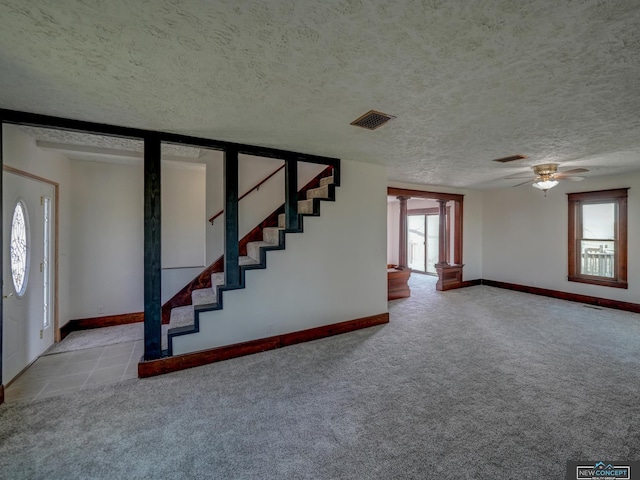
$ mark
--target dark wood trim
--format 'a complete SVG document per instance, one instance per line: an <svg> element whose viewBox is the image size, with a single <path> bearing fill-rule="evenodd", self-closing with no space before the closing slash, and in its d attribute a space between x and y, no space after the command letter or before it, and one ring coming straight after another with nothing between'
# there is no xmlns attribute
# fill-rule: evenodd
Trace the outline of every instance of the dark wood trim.
<svg viewBox="0 0 640 480"><path fill-rule="evenodd" d="M462 264L463 234L463 197L461 199L455 202L454 215L454 248L453 263L459 265L457 264Z"/></svg>
<svg viewBox="0 0 640 480"><path fill-rule="evenodd" d="M161 343L161 250L161 143L159 137L145 137L144 142L144 358L148 360L160 358L162 354Z"/></svg>
<svg viewBox="0 0 640 480"><path fill-rule="evenodd" d="M398 265L398 269L403 270L408 268L408 254L407 250L408 236L408 218L407 201L409 197L402 196L398 196L399 204L399 244Z"/></svg>
<svg viewBox="0 0 640 480"><path fill-rule="evenodd" d="M447 289L448 290L455 289L464 288L481 285L482 283L482 279L474 279L476 280L463 281L458 284Z"/></svg>
<svg viewBox="0 0 640 480"><path fill-rule="evenodd" d="M225 284L226 288L235 288L240 286L239 253L239 219L238 196L238 150L229 149L225 151L224 158L224 176L225 218L224 264Z"/></svg>
<svg viewBox="0 0 640 480"><path fill-rule="evenodd" d="M285 168L284 164L270 174L259 182L238 198L238 201L240 201L254 191L258 190L260 186L261 186L280 171ZM224 213L224 210L221 210L218 212L210 218L209 217L209 221L212 225L215 219Z"/></svg>
<svg viewBox="0 0 640 480"><path fill-rule="evenodd" d="M464 265L436 264L436 269L438 276L438 280L436 284L436 291L444 291L459 288L462 284L462 273Z"/></svg>
<svg viewBox="0 0 640 480"><path fill-rule="evenodd" d="M538 295L564 300L615 309L636 313L640 313L640 304L578 294L547 289L504 282L495 281L486 279L482 279L482 285L484 285Z"/></svg>
<svg viewBox="0 0 640 480"><path fill-rule="evenodd" d="M387 196L408 196L412 198L421 198L437 200L446 200L455 202L454 217L454 223L455 227L454 236L454 245L453 260L455 265L461 265L463 261L463 207L464 195L408 189L392 187L387 187Z"/></svg>
<svg viewBox="0 0 640 480"><path fill-rule="evenodd" d="M436 192L423 191L392 187L388 187L387 192L388 196L406 196L412 198L422 198L438 200L457 201L462 201L465 195Z"/></svg>
<svg viewBox="0 0 640 480"><path fill-rule="evenodd" d="M627 198L629 187L624 188L584 192L567 193L569 200L584 202L594 201L597 202L604 200L620 198Z"/></svg>
<svg viewBox="0 0 640 480"><path fill-rule="evenodd" d="M388 301L410 297L411 292L408 283L412 271L408 269L400 270L393 268L387 270L388 290Z"/></svg>
<svg viewBox="0 0 640 480"><path fill-rule="evenodd" d="M287 231L296 232L300 230L298 210L298 167L297 160L293 159L287 159L285 165L285 204L284 208L285 214L285 227Z"/></svg>
<svg viewBox="0 0 640 480"><path fill-rule="evenodd" d="M588 192L568 193L568 281L622 289L628 289L627 276L628 246L627 242L628 228L627 220L628 208L628 188L620 188L620 189L604 190ZM615 240L616 244L613 262L613 278L584 275L580 272L581 258L581 250L580 243L582 239L582 206L592 204L603 203L605 202L614 202L616 206L616 215L614 221Z"/></svg>
<svg viewBox="0 0 640 480"><path fill-rule="evenodd" d="M216 348L149 361L141 360L138 365L138 376L142 378L154 376L204 365L220 361L275 349L357 330L388 323L390 318L388 312L380 314L338 323L285 334Z"/></svg>
<svg viewBox="0 0 640 480"><path fill-rule="evenodd" d="M311 163L329 165L339 168L340 160L336 158L300 153L266 147L229 142L171 133L97 123L5 109L0 109L0 122L5 123L24 125L39 127L53 127L60 130L96 133L111 136L138 139L143 139L150 136L158 138L161 142L194 146L218 150L235 149L240 153L270 158L284 159L292 155L300 161ZM339 187L339 170L338 175L334 180Z"/></svg>
<svg viewBox="0 0 640 480"><path fill-rule="evenodd" d="M5 388L3 384L0 384L0 404L4 404L5 394L4 392Z"/></svg>
<svg viewBox="0 0 640 480"><path fill-rule="evenodd" d="M78 319L71 320L60 329L62 340L71 332L76 331L99 328L144 322L144 312L138 312L136 313L122 314L116 315Z"/></svg>

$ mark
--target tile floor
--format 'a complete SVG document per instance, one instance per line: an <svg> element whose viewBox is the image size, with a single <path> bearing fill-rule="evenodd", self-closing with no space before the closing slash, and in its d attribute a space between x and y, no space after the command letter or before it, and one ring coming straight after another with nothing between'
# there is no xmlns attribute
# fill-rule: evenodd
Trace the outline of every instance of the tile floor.
<svg viewBox="0 0 640 480"><path fill-rule="evenodd" d="M42 356L8 386L5 392L5 402L24 401L30 401L77 391L95 386L119 382L128 379L137 377L137 365L145 347L142 340L97 347L69 352Z"/></svg>

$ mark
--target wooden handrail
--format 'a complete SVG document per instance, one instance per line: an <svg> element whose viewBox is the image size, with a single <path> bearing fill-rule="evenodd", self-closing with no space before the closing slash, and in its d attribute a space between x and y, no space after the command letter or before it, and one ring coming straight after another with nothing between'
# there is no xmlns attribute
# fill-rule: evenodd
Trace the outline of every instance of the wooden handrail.
<svg viewBox="0 0 640 480"><path fill-rule="evenodd" d="M275 175L281 170L285 168L285 163L277 169L254 186L238 198L238 202L244 198L248 195L253 191L259 189L259 187ZM218 212L209 219L209 223L213 224L214 219L223 214L224 210L221 210Z"/></svg>

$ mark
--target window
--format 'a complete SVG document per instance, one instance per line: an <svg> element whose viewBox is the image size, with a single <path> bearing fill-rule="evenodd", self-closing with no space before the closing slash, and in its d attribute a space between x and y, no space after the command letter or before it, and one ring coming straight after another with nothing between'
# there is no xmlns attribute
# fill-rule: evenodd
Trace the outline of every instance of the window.
<svg viewBox="0 0 640 480"><path fill-rule="evenodd" d="M26 289L28 277L29 253L28 220L25 204L19 200L15 206L11 225L10 248L10 258L12 278L15 291L18 297L24 295Z"/></svg>
<svg viewBox="0 0 640 480"><path fill-rule="evenodd" d="M568 194L569 208L568 262L569 268L568 281L620 288L628 288L627 275L627 188L620 189Z"/></svg>

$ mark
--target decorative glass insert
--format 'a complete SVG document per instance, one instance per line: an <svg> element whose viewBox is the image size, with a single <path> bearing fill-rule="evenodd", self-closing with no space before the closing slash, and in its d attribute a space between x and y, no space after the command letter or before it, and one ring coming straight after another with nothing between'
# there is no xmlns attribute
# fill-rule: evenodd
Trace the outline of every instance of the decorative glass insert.
<svg viewBox="0 0 640 480"><path fill-rule="evenodd" d="M44 197L43 202L44 244L43 261L42 265L43 277L44 300L43 305L44 310L43 327L45 329L49 327L51 314L50 313L50 299L51 295L50 282L49 256L50 252L50 234L51 226L50 222L51 208L51 199Z"/></svg>
<svg viewBox="0 0 640 480"><path fill-rule="evenodd" d="M17 295L22 296L25 292L28 279L29 248L28 227L28 221L26 208L23 202L19 200L16 204L13 215L11 229L10 251L11 269L14 287Z"/></svg>

